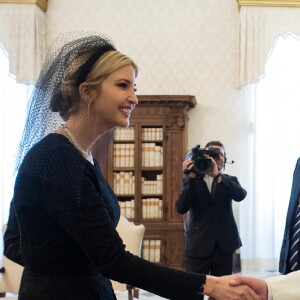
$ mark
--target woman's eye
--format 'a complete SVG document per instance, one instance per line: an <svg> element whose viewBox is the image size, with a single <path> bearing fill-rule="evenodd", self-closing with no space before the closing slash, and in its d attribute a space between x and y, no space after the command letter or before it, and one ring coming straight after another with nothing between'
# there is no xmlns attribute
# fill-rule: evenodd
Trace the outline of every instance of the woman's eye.
<svg viewBox="0 0 300 300"><path fill-rule="evenodd" d="M119 83L118 86L122 88L126 88L128 86L127 83Z"/></svg>
<svg viewBox="0 0 300 300"><path fill-rule="evenodd" d="M133 90L135 93L137 90L136 85L133 86L129 83L124 82L122 83L118 83L117 86L123 89L126 89L131 88L131 85Z"/></svg>

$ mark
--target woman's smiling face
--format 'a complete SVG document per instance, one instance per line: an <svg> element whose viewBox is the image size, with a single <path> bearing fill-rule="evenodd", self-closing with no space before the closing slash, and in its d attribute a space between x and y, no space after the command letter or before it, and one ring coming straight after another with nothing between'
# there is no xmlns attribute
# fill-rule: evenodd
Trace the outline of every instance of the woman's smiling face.
<svg viewBox="0 0 300 300"><path fill-rule="evenodd" d="M129 127L131 113L138 102L135 92L135 71L132 65L126 65L113 72L101 83L98 95L94 102L95 123L102 127L111 128L116 126L125 127Z"/></svg>

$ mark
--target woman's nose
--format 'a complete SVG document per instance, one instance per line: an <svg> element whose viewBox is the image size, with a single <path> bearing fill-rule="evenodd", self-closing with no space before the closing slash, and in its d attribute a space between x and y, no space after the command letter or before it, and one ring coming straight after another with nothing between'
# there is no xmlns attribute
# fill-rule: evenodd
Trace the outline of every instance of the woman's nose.
<svg viewBox="0 0 300 300"><path fill-rule="evenodd" d="M129 101L135 104L138 104L138 99L135 92L133 91L132 91L128 98Z"/></svg>

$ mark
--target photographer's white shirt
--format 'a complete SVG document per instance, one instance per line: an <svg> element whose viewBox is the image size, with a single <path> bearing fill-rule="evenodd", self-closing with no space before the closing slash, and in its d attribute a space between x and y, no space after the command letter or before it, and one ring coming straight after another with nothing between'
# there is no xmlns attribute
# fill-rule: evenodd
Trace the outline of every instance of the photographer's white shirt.
<svg viewBox="0 0 300 300"><path fill-rule="evenodd" d="M203 178L207 185L209 191L211 194L212 183L214 178L205 174L204 178Z"/></svg>

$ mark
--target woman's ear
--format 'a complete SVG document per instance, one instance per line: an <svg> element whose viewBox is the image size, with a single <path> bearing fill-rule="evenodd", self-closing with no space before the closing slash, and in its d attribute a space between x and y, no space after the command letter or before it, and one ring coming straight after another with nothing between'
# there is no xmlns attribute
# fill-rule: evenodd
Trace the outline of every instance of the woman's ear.
<svg viewBox="0 0 300 300"><path fill-rule="evenodd" d="M79 91L80 97L84 102L89 103L91 99L92 99L95 92L95 90L89 84L85 83L81 83L79 87Z"/></svg>

